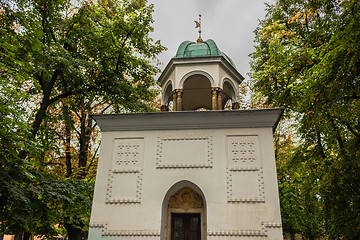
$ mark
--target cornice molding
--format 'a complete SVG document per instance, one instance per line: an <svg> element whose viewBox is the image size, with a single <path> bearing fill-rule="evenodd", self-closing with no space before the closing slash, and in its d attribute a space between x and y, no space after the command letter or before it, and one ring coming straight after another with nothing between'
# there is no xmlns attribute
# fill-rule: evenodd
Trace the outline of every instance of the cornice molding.
<svg viewBox="0 0 360 240"><path fill-rule="evenodd" d="M210 56L206 57L202 57L180 58L172 58L167 65L160 76L158 80L158 81L162 87L165 83L170 74L174 69L177 65L184 65L205 64L218 64L222 66L237 82L239 85L244 79L244 77L222 56Z"/></svg>
<svg viewBox="0 0 360 240"><path fill-rule="evenodd" d="M122 131L140 131L163 130L175 130L198 129L220 129L243 128L271 128L274 132L284 110L283 108L277 108L275 109L247 110L212 111L195 111L173 112L140 113L128 114L92 115L100 127L103 132Z"/></svg>

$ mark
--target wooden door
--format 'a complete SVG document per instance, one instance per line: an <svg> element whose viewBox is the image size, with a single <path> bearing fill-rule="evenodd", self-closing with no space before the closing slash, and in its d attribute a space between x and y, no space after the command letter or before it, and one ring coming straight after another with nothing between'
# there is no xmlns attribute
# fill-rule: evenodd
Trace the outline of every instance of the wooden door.
<svg viewBox="0 0 360 240"><path fill-rule="evenodd" d="M171 216L171 240L201 240L201 223L200 214L194 214L172 213Z"/></svg>

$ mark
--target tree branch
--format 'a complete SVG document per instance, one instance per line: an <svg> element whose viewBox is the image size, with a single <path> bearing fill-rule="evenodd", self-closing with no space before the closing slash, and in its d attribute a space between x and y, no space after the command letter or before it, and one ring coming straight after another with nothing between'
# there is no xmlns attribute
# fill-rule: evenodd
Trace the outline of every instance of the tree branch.
<svg viewBox="0 0 360 240"><path fill-rule="evenodd" d="M350 132L354 134L356 138L360 138L360 135L348 124L338 117L334 117L338 120L349 129Z"/></svg>
<svg viewBox="0 0 360 240"><path fill-rule="evenodd" d="M306 8L305 11L305 24L308 34L310 32L308 22L309 24L308 19L308 14Z"/></svg>
<svg viewBox="0 0 360 240"><path fill-rule="evenodd" d="M94 161L94 160L99 149L101 145L101 141L97 147L96 151L95 151L91 160L86 170L86 173L88 173L91 166Z"/></svg>
<svg viewBox="0 0 360 240"><path fill-rule="evenodd" d="M71 96L81 94L85 92L89 92L93 90L97 89L97 86L92 86L88 88L84 90L85 89L79 89L75 91L69 91L58 95L54 97L49 100L50 105L55 102L61 99ZM97 85L100 85L106 82L106 80L105 80L98 82Z"/></svg>
<svg viewBox="0 0 360 240"><path fill-rule="evenodd" d="M101 112L101 114L105 114L103 113L113 105L109 104L108 105L108 106L104 108Z"/></svg>
<svg viewBox="0 0 360 240"><path fill-rule="evenodd" d="M343 99L360 99L360 96L344 96Z"/></svg>
<svg viewBox="0 0 360 240"><path fill-rule="evenodd" d="M129 31L127 35L123 41L121 45L121 49L123 49L125 45L126 42L133 32L135 28L134 26L131 31ZM122 54L121 50L118 56L115 70L116 74L118 72L121 60Z"/></svg>
<svg viewBox="0 0 360 240"><path fill-rule="evenodd" d="M45 44L45 39L46 33L45 35L46 29L45 23L46 19L46 13L47 5L47 1L45 0L44 3L43 13L42 20L42 26L44 35L42 41L43 44Z"/></svg>

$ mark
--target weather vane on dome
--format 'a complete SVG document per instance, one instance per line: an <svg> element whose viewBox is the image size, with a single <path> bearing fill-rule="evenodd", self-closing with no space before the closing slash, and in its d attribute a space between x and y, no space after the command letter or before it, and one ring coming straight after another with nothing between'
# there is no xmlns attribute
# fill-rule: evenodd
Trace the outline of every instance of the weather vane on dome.
<svg viewBox="0 0 360 240"><path fill-rule="evenodd" d="M199 38L197 39L197 43L202 43L203 41L201 37L201 31L202 33L201 28L201 14L199 14L199 21L194 21L196 24L195 28L199 28Z"/></svg>

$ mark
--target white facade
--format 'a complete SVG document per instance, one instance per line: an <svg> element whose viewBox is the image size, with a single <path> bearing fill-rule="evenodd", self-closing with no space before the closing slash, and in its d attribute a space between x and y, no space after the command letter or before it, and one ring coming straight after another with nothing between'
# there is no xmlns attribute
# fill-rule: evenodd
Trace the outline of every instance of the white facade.
<svg viewBox="0 0 360 240"><path fill-rule="evenodd" d="M272 134L282 113L282 109L266 109L268 110L228 111L176 112L137 114L105 115L94 116L102 131L102 142L95 189L89 235L89 240L112 239L140 240L151 239L171 239L171 214L175 211L169 211L169 199L178 191L188 186L201 196L203 203L202 210L193 208L181 210L182 213L201 213L201 240L222 239L282 239L282 232Z"/></svg>

